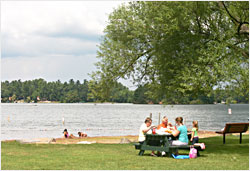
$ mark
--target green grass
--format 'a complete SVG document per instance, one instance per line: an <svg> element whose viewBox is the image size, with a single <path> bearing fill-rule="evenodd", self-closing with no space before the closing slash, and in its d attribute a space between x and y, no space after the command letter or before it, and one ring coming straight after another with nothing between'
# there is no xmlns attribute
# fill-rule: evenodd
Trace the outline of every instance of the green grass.
<svg viewBox="0 0 250 171"><path fill-rule="evenodd" d="M138 156L138 150L135 150L133 144L91 144L87 145L79 144L64 145L58 144L46 144L42 145L30 144L21 144L17 142L2 142L1 147L1 166L2 170L249 170L249 135L243 135L243 144L239 144L239 136L226 136L226 144L222 144L222 136L203 139L200 140L206 144L206 150L201 152L201 157L194 159L187 159L181 160L165 157L150 157L150 151L145 152L144 156ZM189 152L187 151L179 151L185 155Z"/></svg>

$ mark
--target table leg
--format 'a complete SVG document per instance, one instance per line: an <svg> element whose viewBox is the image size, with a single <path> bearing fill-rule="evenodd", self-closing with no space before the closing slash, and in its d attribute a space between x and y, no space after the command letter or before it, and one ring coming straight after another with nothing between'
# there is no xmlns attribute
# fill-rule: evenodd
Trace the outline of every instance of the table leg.
<svg viewBox="0 0 250 171"><path fill-rule="evenodd" d="M169 150L169 152L166 152L168 157L171 157L172 155L172 150Z"/></svg>
<svg viewBox="0 0 250 171"><path fill-rule="evenodd" d="M223 134L223 144L225 144L225 134Z"/></svg>
<svg viewBox="0 0 250 171"><path fill-rule="evenodd" d="M143 155L145 150L140 150L139 154L138 155L142 156Z"/></svg>
<svg viewBox="0 0 250 171"><path fill-rule="evenodd" d="M197 150L197 155L199 158L200 155L199 150Z"/></svg>
<svg viewBox="0 0 250 171"><path fill-rule="evenodd" d="M242 142L242 133L240 133L240 145Z"/></svg>

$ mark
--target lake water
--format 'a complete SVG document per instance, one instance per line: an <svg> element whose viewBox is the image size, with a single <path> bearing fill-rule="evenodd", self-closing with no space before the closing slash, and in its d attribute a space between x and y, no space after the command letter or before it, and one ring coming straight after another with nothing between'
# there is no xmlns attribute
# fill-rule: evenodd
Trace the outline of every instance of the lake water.
<svg viewBox="0 0 250 171"><path fill-rule="evenodd" d="M170 122L175 123L174 119L179 116L183 117L188 128L192 128L192 120L199 120L199 130L207 130L214 131L222 129L226 122L248 122L249 116L249 104L241 104L229 105L232 110L232 115L228 115L228 106L220 104L218 105L167 105L146 105L124 104L43 104L1 104L1 140L14 139L45 138L57 138L63 136L63 131L66 127L69 133L73 133L76 137L78 131L86 132L90 136L107 136L130 135L138 135L140 125L144 122L145 118L149 116L152 112L153 125L158 125L159 112L161 113L161 117L165 115L168 117ZM64 117L65 122L64 126L62 121Z"/></svg>

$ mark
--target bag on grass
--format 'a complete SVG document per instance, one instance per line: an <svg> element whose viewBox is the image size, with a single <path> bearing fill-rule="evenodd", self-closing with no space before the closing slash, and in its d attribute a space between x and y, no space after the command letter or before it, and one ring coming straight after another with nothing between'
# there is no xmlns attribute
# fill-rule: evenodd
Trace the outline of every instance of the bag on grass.
<svg viewBox="0 0 250 171"><path fill-rule="evenodd" d="M197 149L193 148L195 147L190 147L189 157L192 158L197 158Z"/></svg>

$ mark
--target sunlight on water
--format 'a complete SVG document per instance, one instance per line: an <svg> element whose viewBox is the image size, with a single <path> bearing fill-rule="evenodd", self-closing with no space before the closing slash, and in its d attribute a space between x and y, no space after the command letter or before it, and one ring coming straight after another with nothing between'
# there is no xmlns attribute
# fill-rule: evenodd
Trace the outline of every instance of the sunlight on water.
<svg viewBox="0 0 250 171"><path fill-rule="evenodd" d="M144 122L145 118L149 116L152 112L153 125L158 125L159 115L160 112L162 118L165 114L169 118L169 122L174 123L175 117L182 116L188 128L192 128L192 120L198 120L200 130L207 130L214 131L222 129L226 122L248 122L249 114L249 104L243 104L231 105L232 115L228 114L228 105L177 105L173 106L169 105L165 106L161 105L144 105L122 104L41 104L1 104L1 139L21 139L34 138L51 137L55 138L62 137L62 133L65 128L67 128L69 133L77 136L78 131L86 132L90 136L107 136L130 135L138 135L140 125Z"/></svg>

